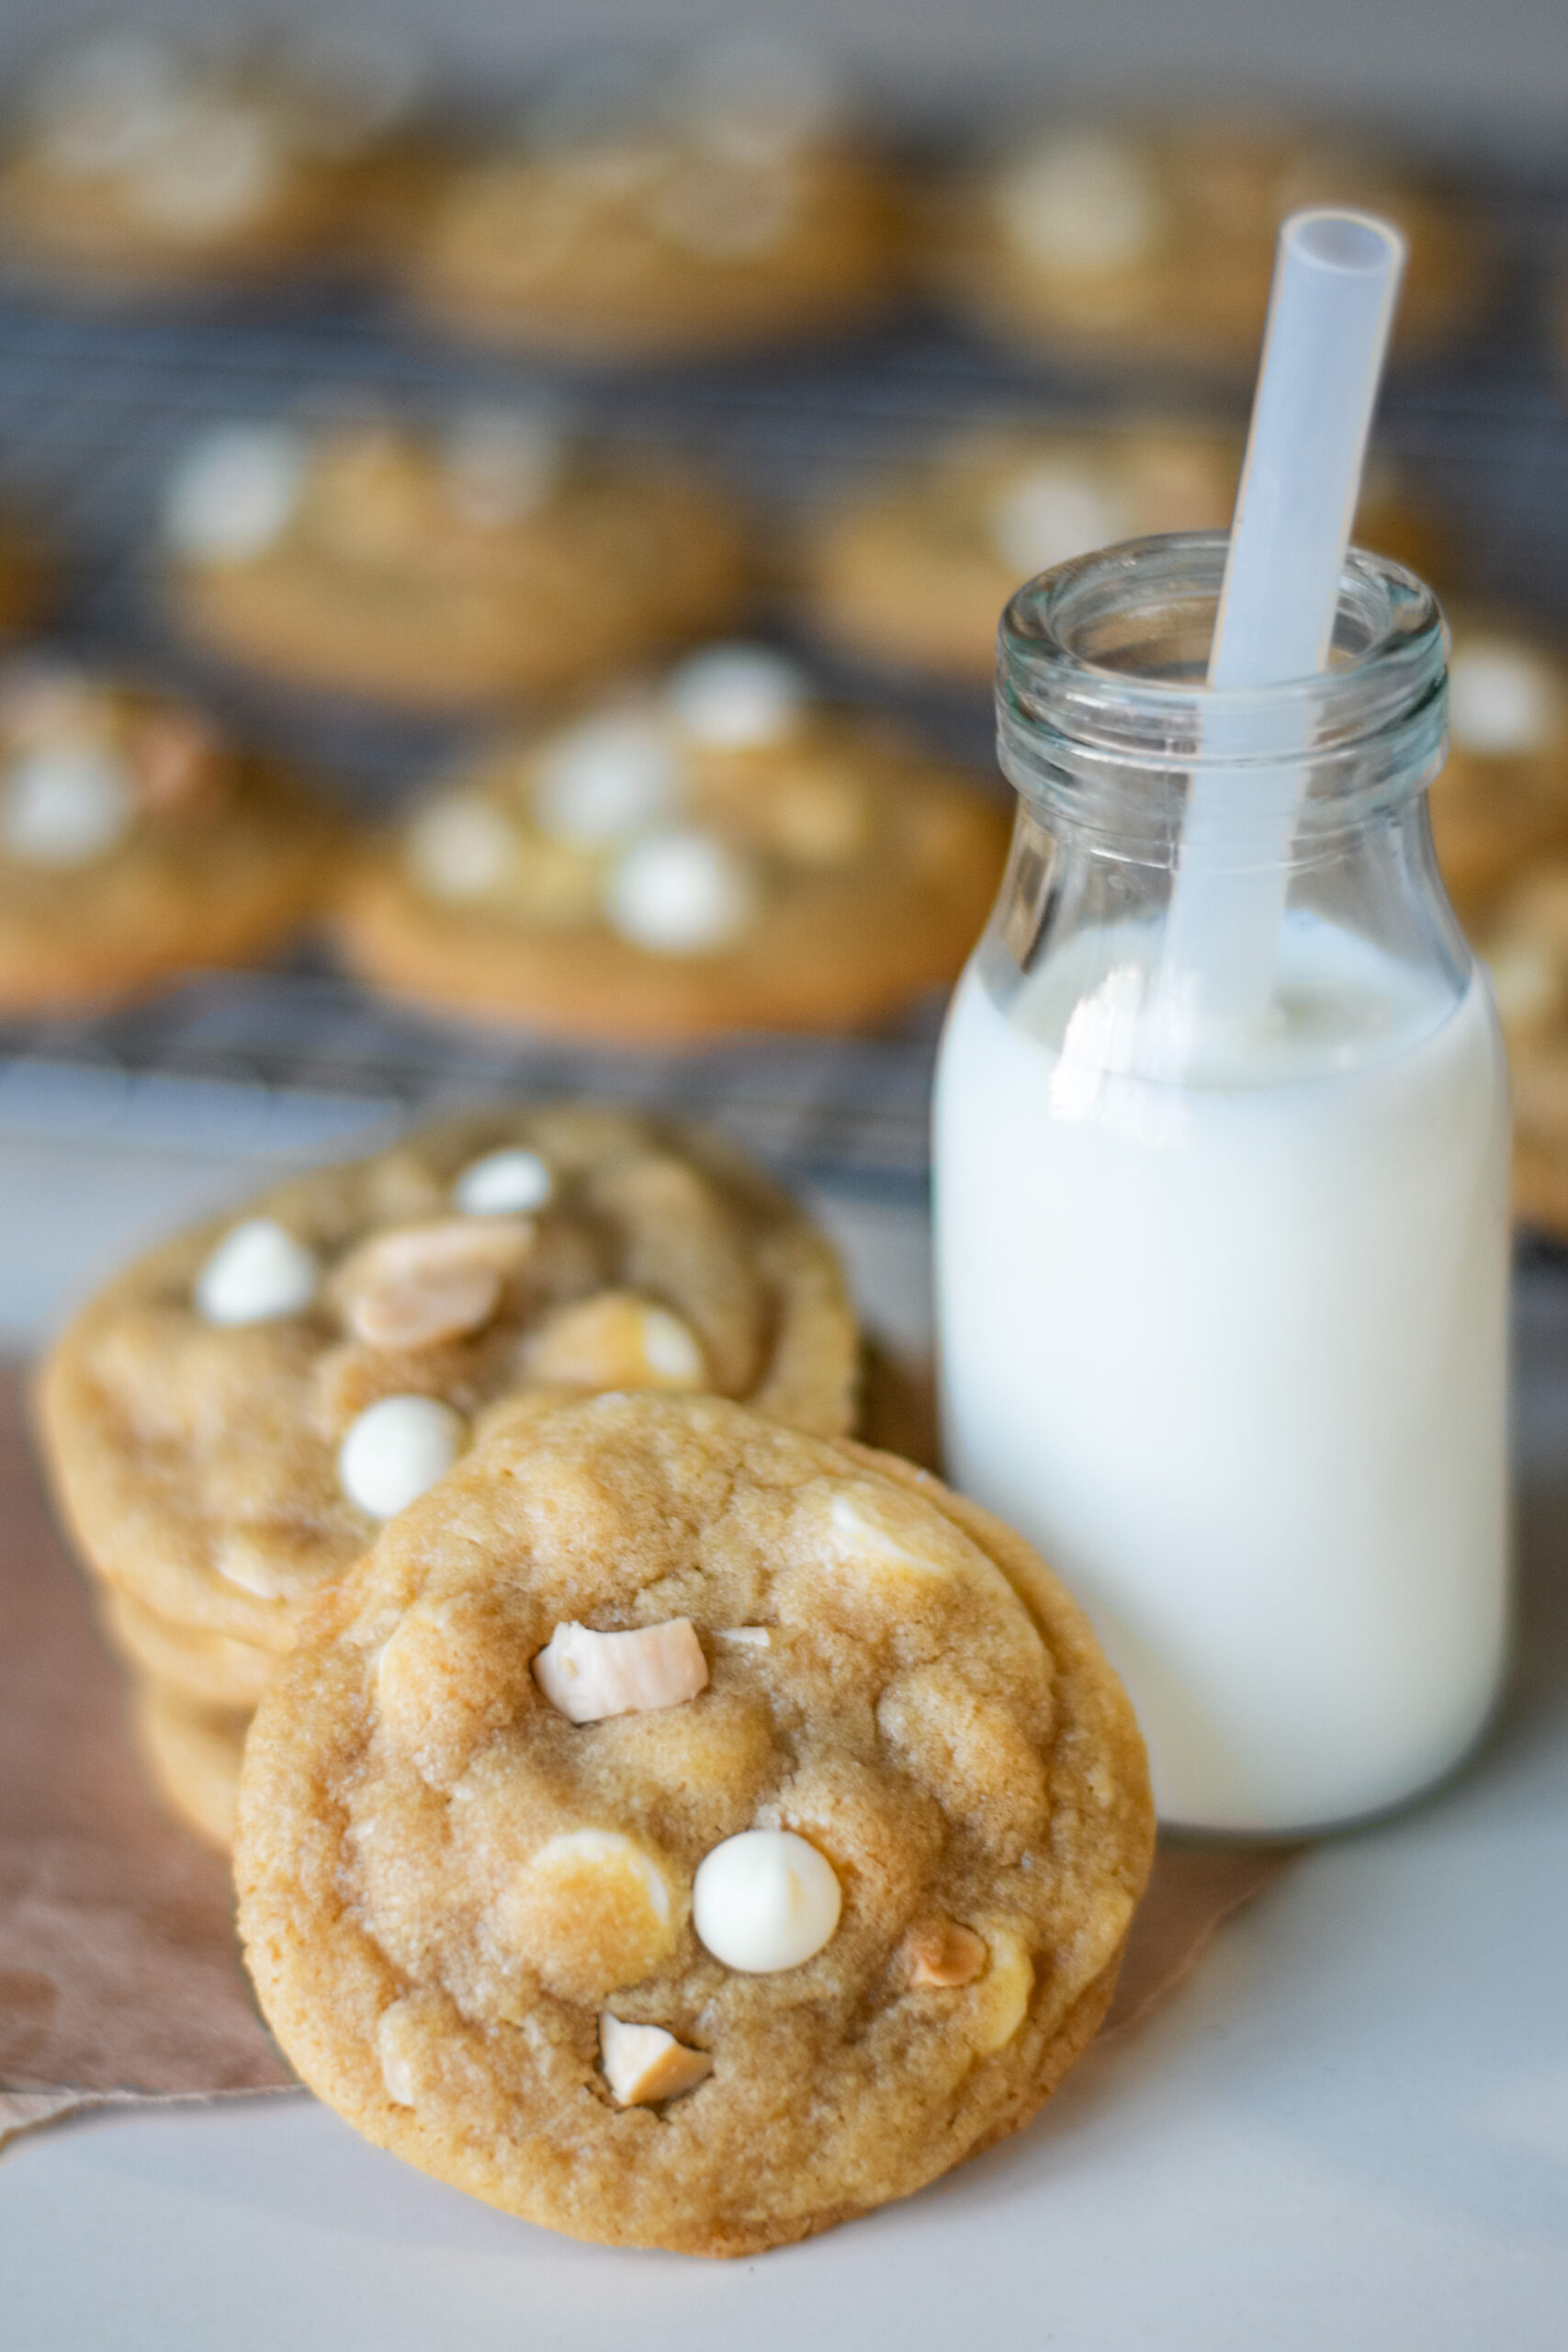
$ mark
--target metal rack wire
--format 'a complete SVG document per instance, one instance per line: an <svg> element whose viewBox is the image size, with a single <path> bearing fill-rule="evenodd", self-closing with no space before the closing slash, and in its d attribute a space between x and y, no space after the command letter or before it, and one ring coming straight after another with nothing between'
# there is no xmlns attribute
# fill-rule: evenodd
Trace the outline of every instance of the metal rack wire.
<svg viewBox="0 0 1568 2352"><path fill-rule="evenodd" d="M35 510L73 560L63 637L86 650L114 651L197 688L246 729L297 753L363 809L389 807L446 754L453 729L259 687L196 659L164 628L148 553L160 486L178 447L201 423L354 392L407 410L547 389L593 429L629 443L702 455L775 528L804 502L981 414L1090 415L1159 390L1032 365L924 315L911 314L852 343L741 365L609 374L547 370L435 342L374 297L335 289L155 311L67 308L22 285L0 285L0 484ZM592 1053L424 1020L378 1003L321 967L304 962L267 974L200 976L149 1005L93 1019L0 1025L0 1127L176 1132L220 1119L231 1133L308 1133L312 1106L355 1102L392 1116L505 1086L557 1091L586 1086L709 1113L784 1170L919 1198L925 1170L925 1104L936 1022L929 1014L876 1041L749 1040L682 1055ZM1550 272L1568 242L1568 186L1492 184L1471 191L1490 215L1507 259L1494 332L1468 350L1395 376L1384 404L1379 439L1452 521L1476 596L1520 604L1568 626L1568 406L1544 324ZM990 726L983 696L904 692L892 696L952 749L985 760ZM855 696L889 699L888 684L827 664L833 684Z"/></svg>

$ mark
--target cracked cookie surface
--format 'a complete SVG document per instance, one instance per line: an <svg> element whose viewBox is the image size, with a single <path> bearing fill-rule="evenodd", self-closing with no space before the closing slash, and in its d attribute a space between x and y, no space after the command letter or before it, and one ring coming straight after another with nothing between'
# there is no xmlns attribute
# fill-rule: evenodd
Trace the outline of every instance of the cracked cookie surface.
<svg viewBox="0 0 1568 2352"><path fill-rule="evenodd" d="M784 1430L722 1399L606 1396L501 1430L407 1512L319 1606L261 1707L246 1749L236 1863L247 1956L267 2018L307 2082L375 2142L504 2209L584 2238L724 2256L792 2241L909 2192L1029 2119L1092 2032L1107 2003L1154 1837L1145 1758L1127 1702L1077 1608L1020 1537L895 1457ZM567 1625L592 1684L595 1635L621 1637L596 1685L606 1714L577 1722L552 1701L536 1661ZM626 1706L624 1637L641 1634L642 1702Z"/></svg>

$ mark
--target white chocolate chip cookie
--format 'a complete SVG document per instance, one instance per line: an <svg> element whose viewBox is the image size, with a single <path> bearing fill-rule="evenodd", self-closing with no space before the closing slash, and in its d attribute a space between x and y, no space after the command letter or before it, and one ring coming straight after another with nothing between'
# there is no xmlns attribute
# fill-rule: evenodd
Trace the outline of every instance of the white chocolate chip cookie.
<svg viewBox="0 0 1568 2352"><path fill-rule="evenodd" d="M724 644L690 656L656 684L625 686L571 719L499 737L438 785L393 844L372 851L349 878L341 915L345 955L378 987L502 1023L517 1020L592 1035L684 1037L745 1028L842 1029L883 1018L954 977L982 927L1001 872L1007 829L1004 812L957 771L922 755L863 716L828 706L799 666L766 647Z"/></svg>
<svg viewBox="0 0 1568 2352"><path fill-rule="evenodd" d="M332 883L341 829L281 762L228 741L196 708L118 678L37 654L17 654L0 666L0 1012L63 1010L141 992L188 967L246 963L270 951L310 916Z"/></svg>
<svg viewBox="0 0 1568 2352"><path fill-rule="evenodd" d="M402 706L455 711L558 689L726 622L743 601L747 565L739 523L723 496L685 469L591 446L540 411L457 413L444 430L372 420L316 429L262 420L212 427L188 449L168 482L163 520L166 589L186 634L208 649L272 676ZM460 871L464 848L451 831L436 850Z"/></svg>
<svg viewBox="0 0 1568 2352"><path fill-rule="evenodd" d="M315 1588L350 1566L388 1520L452 1467L485 1414L530 1414L550 1400L615 1389L714 1390L829 1435L850 1425L857 1336L832 1250L783 1194L728 1147L654 1116L565 1104L477 1114L429 1129L358 1165L325 1169L278 1186L245 1210L182 1236L136 1262L82 1312L53 1351L41 1382L44 1441L58 1496L92 1566L169 1625L283 1653Z"/></svg>
<svg viewBox="0 0 1568 2352"><path fill-rule="evenodd" d="M1145 1756L1125 1699L1075 1605L1020 1538L910 1465L852 1444L803 1436L723 1400L641 1395L565 1407L501 1429L384 1533L361 1566L321 1600L263 1702L247 1744L235 1860L246 1955L267 2019L307 2083L372 2140L496 2205L582 2238L726 2256L793 2241L908 2193L1028 2120L1088 2040L1107 2006L1154 1838Z"/></svg>

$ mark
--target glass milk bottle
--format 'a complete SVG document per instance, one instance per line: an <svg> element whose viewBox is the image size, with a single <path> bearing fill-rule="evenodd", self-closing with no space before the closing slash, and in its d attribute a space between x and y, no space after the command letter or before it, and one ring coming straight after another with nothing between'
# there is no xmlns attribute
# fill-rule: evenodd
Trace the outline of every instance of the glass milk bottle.
<svg viewBox="0 0 1568 2352"><path fill-rule="evenodd" d="M1424 794L1443 756L1446 688L1442 621L1428 591L1398 567L1353 550L1344 572L1330 667L1300 684L1226 695L1201 684L1227 547L1218 534L1138 541L1059 568L1020 591L1003 621L998 692L999 757L1021 798L1010 864L990 925L956 993L941 1052L935 1105L937 1278L945 1447L955 1483L1033 1539L1085 1604L1134 1698L1149 1746L1163 1820L1239 1834L1314 1828L1377 1813L1441 1776L1475 1741L1499 1689L1506 1625L1506 1301L1508 1259L1506 1079L1490 991L1454 921L1435 867ZM1270 866L1280 917L1268 1002L1237 1013L1179 956L1168 923L1190 782L1234 718L1249 746L1245 785L1203 853L1224 873Z"/></svg>

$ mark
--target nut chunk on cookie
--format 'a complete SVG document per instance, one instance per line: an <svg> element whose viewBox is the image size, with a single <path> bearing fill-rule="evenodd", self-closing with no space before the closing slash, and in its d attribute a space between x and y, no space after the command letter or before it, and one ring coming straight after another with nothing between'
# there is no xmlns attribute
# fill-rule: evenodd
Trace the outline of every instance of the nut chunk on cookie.
<svg viewBox="0 0 1568 2352"><path fill-rule="evenodd" d="M626 2024L606 2010L600 2018L600 2035L603 2073L617 2106L660 2103L694 2088L713 2071L709 2053L683 2046L661 2028Z"/></svg>
<svg viewBox="0 0 1568 2352"><path fill-rule="evenodd" d="M560 1625L535 1661L535 1677L551 1703L575 1724L591 1723L622 1713L666 1708L695 1696L707 1683L709 1671L691 1620L682 1618L624 1633L600 1634L576 1623Z"/></svg>
<svg viewBox="0 0 1568 2352"><path fill-rule="evenodd" d="M373 2141L505 2210L586 2239L731 2256L795 2240L908 2193L1029 2120L1091 2035L1109 2002L1154 1836L1145 1760L1126 1701L1076 1607L1021 1539L909 1464L842 1441L807 1436L726 1399L648 1390L539 1407L498 1423L318 1603L264 1699L246 1746L236 1862L245 1952L267 2018L307 2083Z"/></svg>

